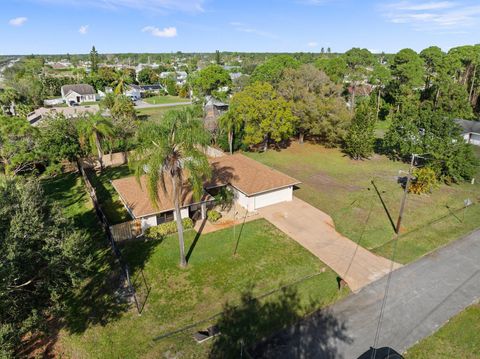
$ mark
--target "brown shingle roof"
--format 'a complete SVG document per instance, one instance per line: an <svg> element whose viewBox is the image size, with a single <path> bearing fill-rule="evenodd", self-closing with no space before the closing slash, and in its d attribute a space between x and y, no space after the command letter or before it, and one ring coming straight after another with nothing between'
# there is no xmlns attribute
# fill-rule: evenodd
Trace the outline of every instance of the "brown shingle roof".
<svg viewBox="0 0 480 359"><path fill-rule="evenodd" d="M127 206L136 218L138 218L163 212L173 210L174 206L173 202L168 194L172 194L172 187L171 182L167 180L166 183L167 196L161 187L159 186L158 192L159 196L158 208L154 207L149 198L147 190L146 177L143 175L140 179L141 186L135 177L128 177L112 181L112 185L119 194L122 200ZM183 207L199 202L213 199L211 196L205 193L199 201L194 199L193 192L189 184L185 183L182 192L184 194L181 203L181 207Z"/></svg>
<svg viewBox="0 0 480 359"><path fill-rule="evenodd" d="M229 184L236 188L248 196L277 189L295 185L300 183L298 180L260 163L241 154L234 154L234 155L215 158L210 160L212 167L212 180L205 184L205 188L209 188Z"/></svg>
<svg viewBox="0 0 480 359"><path fill-rule="evenodd" d="M95 90L94 89L91 85L85 84L74 84L70 85L63 85L61 88L62 95L65 96L71 91L73 91L81 95L84 95L95 94Z"/></svg>

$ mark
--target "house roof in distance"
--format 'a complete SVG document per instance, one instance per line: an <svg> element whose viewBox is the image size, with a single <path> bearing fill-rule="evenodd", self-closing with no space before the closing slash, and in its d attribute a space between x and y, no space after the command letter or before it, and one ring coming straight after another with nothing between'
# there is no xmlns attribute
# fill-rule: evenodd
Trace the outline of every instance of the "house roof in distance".
<svg viewBox="0 0 480 359"><path fill-rule="evenodd" d="M153 205L148 194L146 176L141 176L139 182L135 176L123 178L112 181L112 185L119 194L122 200L132 213L135 218L139 218L164 212L174 210L174 205L170 197L172 190L172 185L170 180L166 179L165 185L166 193L159 185L158 190L158 209ZM213 198L205 192L199 200L195 200L191 186L185 181L182 190L183 194L180 207L182 208L195 203L213 200Z"/></svg>
<svg viewBox="0 0 480 359"><path fill-rule="evenodd" d="M300 181L281 172L264 165L248 157L241 154L232 155L219 157L209 160L212 167L212 180L205 184L205 188L209 188L229 184L248 196L249 196L299 184Z"/></svg>
<svg viewBox="0 0 480 359"><path fill-rule="evenodd" d="M95 90L94 89L91 85L85 84L74 84L70 85L64 85L61 87L61 91L63 95L67 95L69 92L73 92L77 93L81 95L86 95L95 94Z"/></svg>
<svg viewBox="0 0 480 359"><path fill-rule="evenodd" d="M480 133L480 121L474 121L459 119L455 119L454 121L460 126L462 130L462 134L471 133Z"/></svg>

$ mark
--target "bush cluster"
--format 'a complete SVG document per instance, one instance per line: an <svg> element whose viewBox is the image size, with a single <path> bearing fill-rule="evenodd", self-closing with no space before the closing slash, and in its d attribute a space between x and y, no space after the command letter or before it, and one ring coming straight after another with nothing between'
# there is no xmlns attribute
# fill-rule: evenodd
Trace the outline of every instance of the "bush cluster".
<svg viewBox="0 0 480 359"><path fill-rule="evenodd" d="M171 221L159 225L147 228L145 232L145 237L151 239L162 239L166 236L177 232L177 228L176 221ZM188 218L184 218L182 221L184 229L189 229L193 228L193 223L192 219Z"/></svg>
<svg viewBox="0 0 480 359"><path fill-rule="evenodd" d="M208 210L207 216L208 220L213 223L218 221L222 216L221 213L215 210L210 210L209 212Z"/></svg>

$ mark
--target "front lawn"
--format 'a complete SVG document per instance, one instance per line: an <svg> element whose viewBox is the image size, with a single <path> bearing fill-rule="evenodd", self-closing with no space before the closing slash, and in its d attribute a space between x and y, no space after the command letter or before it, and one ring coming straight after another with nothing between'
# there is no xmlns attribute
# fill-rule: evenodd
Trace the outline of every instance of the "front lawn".
<svg viewBox="0 0 480 359"><path fill-rule="evenodd" d="M175 103L190 102L190 100L185 98L182 98L178 96L172 96L168 95L162 96L163 95L159 95L155 96L142 99L146 102L150 104L166 104Z"/></svg>
<svg viewBox="0 0 480 359"><path fill-rule="evenodd" d="M391 245L403 190L398 182L399 170L408 171L408 164L391 161L383 156L375 155L371 160L355 161L347 157L338 149L328 149L318 145L307 143L303 144L293 143L289 148L277 151L271 149L265 153L245 153L250 157L296 178L302 182L295 195L331 215L339 232L366 248L389 258L391 254ZM462 210L464 200L469 198L477 204L480 199L480 175L478 175L475 185L468 183L448 186L443 184L428 195L409 195L406 206L396 258L398 262L407 263L469 232L480 225L480 203L468 208L464 214Z"/></svg>
<svg viewBox="0 0 480 359"><path fill-rule="evenodd" d="M407 359L423 359L434 358L439 359L443 358L447 359L452 358L473 359L479 357L480 349L480 304L474 304L453 318L439 330L429 337L423 340L408 350L404 357Z"/></svg>
<svg viewBox="0 0 480 359"><path fill-rule="evenodd" d="M197 344L191 336L195 331L216 323L219 318L207 319L222 311L226 303L239 304L241 296L258 296L313 274L320 274L290 287L288 292L277 292L261 300L261 304L270 303L268 308L277 308L270 315L245 301L237 313L244 313L248 309L247 323L235 327L236 332L251 335L252 328L262 328L266 330L263 334L268 334L304 314L322 306L328 305L347 294L346 290L338 291L335 273L302 247L264 220L246 223L243 230L237 225L236 234L240 234L237 256L232 256L236 243L232 228L196 237L196 231L186 232L186 250L190 253L188 268L183 270L178 267L178 241L175 235L167 237L164 241L148 241L128 242L122 251L133 273L133 279L137 286L142 306L146 297L146 303L141 316L133 309L110 322L92 325L83 332L62 336L60 345L66 357L157 358L206 358L216 341ZM206 321L182 332L161 338L165 334L206 319ZM141 269L150 288L148 298L146 287L141 284Z"/></svg>
<svg viewBox="0 0 480 359"><path fill-rule="evenodd" d="M188 104L187 104L185 105L166 106L162 107L154 107L138 109L137 111L137 115L140 120L149 121L157 121L162 119L165 113L166 112L173 109L178 109L183 108L189 106L193 106Z"/></svg>

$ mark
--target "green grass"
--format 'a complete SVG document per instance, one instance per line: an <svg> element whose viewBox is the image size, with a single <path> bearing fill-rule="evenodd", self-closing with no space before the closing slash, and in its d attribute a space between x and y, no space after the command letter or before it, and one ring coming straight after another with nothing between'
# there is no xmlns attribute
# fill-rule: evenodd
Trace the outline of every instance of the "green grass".
<svg viewBox="0 0 480 359"><path fill-rule="evenodd" d="M178 109L186 107L192 105L175 105L177 106L155 107L149 108L145 108L137 110L137 114L138 118L142 120L157 121L162 119L164 114L168 111L174 109Z"/></svg>
<svg viewBox="0 0 480 359"><path fill-rule="evenodd" d="M399 170L408 171L408 165L401 162L390 161L384 156L375 155L371 160L353 161L337 149L327 149L319 145L306 143L302 145L294 143L288 148L278 151L272 150L265 153L245 153L249 156L296 178L302 182L295 195L331 215L338 231L354 241L360 241L361 246L390 258L391 249L389 244L393 236L403 191L397 180ZM467 183L448 186L443 184L428 195L408 195L401 232L403 234L399 243L396 260L402 263L407 263L469 232L479 226L480 204L475 205L467 210L464 221L462 212L451 214L455 209L462 208L464 199L469 198L477 203L480 199L480 181L474 185ZM372 179L376 184L379 194L371 183ZM385 203L386 211L380 200L380 195ZM440 222L431 223L444 217Z"/></svg>
<svg viewBox="0 0 480 359"><path fill-rule="evenodd" d="M453 318L439 330L431 336L423 340L407 351L405 355L405 359L434 359L448 359L452 358L473 359L479 357L480 349L480 304L474 304Z"/></svg>
<svg viewBox="0 0 480 359"><path fill-rule="evenodd" d="M346 289L339 292L337 288L336 275L314 256L264 220L246 223L242 231L237 256L232 255L235 244L232 228L200 236L190 256L188 268L183 270L178 267L178 239L172 235L161 241L146 241L130 242L123 248L123 252L133 272L134 281L139 282L141 268L151 289L141 316L132 309L113 321L100 325L92 325L85 332L61 337L61 347L66 357L136 358L141 357L159 358L166 357L199 358L207 357L213 341L200 345L194 342L191 334L214 323L214 319L175 335L159 340L153 340L158 336L193 323L206 319L223 310L225 303L239 304L242 292L257 296L306 276L324 271L320 274L292 287L296 312L291 314L286 306L277 313L281 319L270 326L271 317L264 315L258 316L253 313L248 319L252 322L262 321L263 328L268 327L268 334L291 322L292 318L329 304L346 295ZM187 252L195 241L195 231L187 231L186 236L186 246ZM274 294L260 302L282 303L283 294ZM146 288L137 284L141 303L146 299Z"/></svg>
<svg viewBox="0 0 480 359"><path fill-rule="evenodd" d="M168 95L164 96L158 95L159 96L148 97L150 98L145 98L144 101L150 104L165 104L176 103L189 102L190 100L176 96L172 96Z"/></svg>
<svg viewBox="0 0 480 359"><path fill-rule="evenodd" d="M132 176L133 172L129 168L127 164L119 167L106 168L101 172L89 172L89 178L96 191L99 202L110 224L118 224L132 219L126 210L117 193L110 182L114 180L125 177Z"/></svg>

